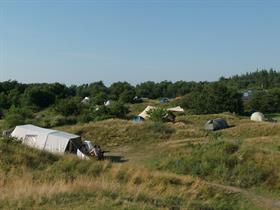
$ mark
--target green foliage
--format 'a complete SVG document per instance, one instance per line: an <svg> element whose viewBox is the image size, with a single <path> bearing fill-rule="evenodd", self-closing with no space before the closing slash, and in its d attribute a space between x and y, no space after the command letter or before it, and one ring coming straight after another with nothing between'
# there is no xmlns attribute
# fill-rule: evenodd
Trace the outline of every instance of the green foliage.
<svg viewBox="0 0 280 210"><path fill-rule="evenodd" d="M73 97L65 99L59 101L58 104L56 104L54 108L56 111L64 116L77 115L80 113L82 104L81 103L81 99L78 97Z"/></svg>
<svg viewBox="0 0 280 210"><path fill-rule="evenodd" d="M114 102L112 103L108 106L110 115L118 118L125 118L129 111L128 107L123 103L121 102Z"/></svg>
<svg viewBox="0 0 280 210"><path fill-rule="evenodd" d="M135 88L133 86L126 82L116 82L111 85L109 89L110 93L110 98L114 100L116 100L120 99L121 94L122 96L122 100L125 100L122 102L130 102L133 98L135 95Z"/></svg>
<svg viewBox="0 0 280 210"><path fill-rule="evenodd" d="M276 88L272 89L264 91L256 91L249 99L245 104L246 105L246 109L250 111L251 110L255 110L260 111L266 113L271 113L280 112L280 88Z"/></svg>
<svg viewBox="0 0 280 210"><path fill-rule="evenodd" d="M168 111L166 109L160 108L156 108L151 110L147 113L150 115L150 120L154 121L155 122L165 122L167 121L165 117L166 116L168 115Z"/></svg>
<svg viewBox="0 0 280 210"><path fill-rule="evenodd" d="M214 83L206 86L203 90L198 92L193 92L185 96L182 101L181 106L188 110L189 110L196 114L210 114L226 112L232 112L240 114L243 113L243 104L241 98L241 94L236 91L236 90L228 88L227 86L218 83Z"/></svg>
<svg viewBox="0 0 280 210"><path fill-rule="evenodd" d="M121 102L112 102L110 105L106 106L105 105L97 106L93 104L87 109L83 111L83 112L79 118L80 121L83 122L98 121L107 119L112 118L126 118L127 113L128 115L129 110L127 106Z"/></svg>
<svg viewBox="0 0 280 210"><path fill-rule="evenodd" d="M104 105L104 102L108 99L106 94L103 92L99 92L101 93L98 93L93 97L91 99L92 101L90 102L96 105Z"/></svg>
<svg viewBox="0 0 280 210"><path fill-rule="evenodd" d="M24 100L27 105L34 105L38 107L39 108L45 108L55 103L55 95L51 92L40 87L36 86L35 86L33 87L32 87L25 92Z"/></svg>
<svg viewBox="0 0 280 210"><path fill-rule="evenodd" d="M210 143L201 145L197 144L195 145L191 144L187 146L192 149L190 154L186 155L170 160L162 167L176 173L183 174L191 174L209 180L215 180L226 183L230 185L234 185L246 188L249 187L263 185L267 184L269 180L273 179L273 183L276 185L280 179L275 168L271 165L263 165L258 162L258 159L253 159L259 157L260 153L254 150L246 149L240 149L241 145L241 142L236 143L232 143L224 141L211 141Z"/></svg>
<svg viewBox="0 0 280 210"><path fill-rule="evenodd" d="M5 113L5 127L10 128L14 127L18 125L24 124L27 118L31 117L32 115L32 110L26 107L24 108L20 108L13 106L12 106L7 113L6 115Z"/></svg>

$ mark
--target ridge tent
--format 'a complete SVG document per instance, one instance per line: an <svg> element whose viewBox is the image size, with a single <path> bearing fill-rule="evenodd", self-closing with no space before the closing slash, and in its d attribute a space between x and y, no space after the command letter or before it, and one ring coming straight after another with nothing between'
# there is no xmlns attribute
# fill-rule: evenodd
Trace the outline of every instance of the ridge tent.
<svg viewBox="0 0 280 210"><path fill-rule="evenodd" d="M179 106L175 107L169 108L167 110L171 112L184 112L184 109Z"/></svg>
<svg viewBox="0 0 280 210"><path fill-rule="evenodd" d="M81 137L76 135L70 134L65 132L48 129L43 128L28 124L29 125L25 125L17 126L16 127L11 134L11 136L20 140L24 144L37 149L44 150L49 152L62 154L66 152L77 153L77 151L82 145Z"/></svg>
<svg viewBox="0 0 280 210"><path fill-rule="evenodd" d="M205 123L204 128L206 130L213 131L227 128L229 127L227 122L225 122L227 121L221 118L218 118L216 119L209 120Z"/></svg>
<svg viewBox="0 0 280 210"><path fill-rule="evenodd" d="M139 114L138 116L139 116L146 120L147 118L148 120L149 116L148 112L151 110L156 109L156 107L152 106L147 106L144 111Z"/></svg>
<svg viewBox="0 0 280 210"><path fill-rule="evenodd" d="M251 121L262 122L266 120L264 115L262 114L264 113L259 112L255 112L251 115L251 119L250 117Z"/></svg>

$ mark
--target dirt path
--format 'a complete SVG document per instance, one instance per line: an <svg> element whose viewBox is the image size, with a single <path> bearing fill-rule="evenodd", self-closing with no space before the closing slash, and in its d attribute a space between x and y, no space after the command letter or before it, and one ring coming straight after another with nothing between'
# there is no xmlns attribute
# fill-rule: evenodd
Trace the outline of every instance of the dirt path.
<svg viewBox="0 0 280 210"><path fill-rule="evenodd" d="M250 200L254 203L263 208L266 210L279 210L280 208L280 200L277 200L270 198L254 194L254 193L244 189L236 187L219 184L208 182L207 182L209 185L223 189L227 190L231 192L240 193Z"/></svg>
<svg viewBox="0 0 280 210"><path fill-rule="evenodd" d="M118 157L115 162L119 162L120 163L137 165L138 164L144 165L146 161L152 160L155 155L161 148L166 147L173 147L182 146L190 142L202 142L206 140L199 138L197 139L191 139L175 140L158 143L136 146L125 146L116 148L111 151L108 155L114 158L114 157ZM214 183L210 182L206 182L208 185L223 189L235 193L240 193L256 205L266 210L280 210L280 200L278 200L256 194L245 189L240 188L236 187L219 184Z"/></svg>

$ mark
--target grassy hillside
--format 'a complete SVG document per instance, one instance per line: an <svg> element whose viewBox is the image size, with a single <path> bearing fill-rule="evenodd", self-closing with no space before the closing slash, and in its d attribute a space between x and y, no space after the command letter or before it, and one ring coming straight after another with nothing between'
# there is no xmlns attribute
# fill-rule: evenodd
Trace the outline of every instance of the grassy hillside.
<svg viewBox="0 0 280 210"><path fill-rule="evenodd" d="M236 192L231 192L225 189L215 187L198 178L190 176L180 176L164 172L150 171L144 168L133 167L129 165L117 165L113 164L109 161L98 162L94 160L82 161L70 155L62 156L57 156L28 148L10 140L1 139L0 144L0 209L69 209L67 208L75 209L177 209L181 207L185 209L244 209L257 208L240 193Z"/></svg>
<svg viewBox="0 0 280 210"><path fill-rule="evenodd" d="M0 143L0 208L5 209L97 209L189 209L193 210L236 209L280 209L280 128L280 123L255 123L244 117L237 116L227 113L215 115L186 115L178 116L175 123L157 123L147 122L136 124L126 120L111 119L93 123L57 127L56 129L78 134L85 138L99 144L106 150L110 150L105 161L88 160L82 161L71 155L58 156L28 148L14 141L1 138ZM205 121L217 117L224 117L232 127L216 132L206 132L202 128Z"/></svg>

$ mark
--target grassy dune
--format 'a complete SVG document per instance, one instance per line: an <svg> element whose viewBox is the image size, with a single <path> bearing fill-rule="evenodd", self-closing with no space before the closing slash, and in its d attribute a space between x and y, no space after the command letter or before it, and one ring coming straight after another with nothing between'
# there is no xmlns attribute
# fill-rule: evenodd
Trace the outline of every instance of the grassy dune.
<svg viewBox="0 0 280 210"><path fill-rule="evenodd" d="M0 143L0 208L5 209L97 209L189 209L193 210L226 209L280 209L280 125L276 123L254 123L245 118L226 113L216 115L188 115L178 116L175 123L160 124L148 122L136 124L126 120L113 119L92 123L58 127L57 129L78 134L99 144L106 150L110 150L107 160L103 161L90 160L82 161L71 155L57 156L28 148L13 141L1 138ZM202 128L205 121L215 117L223 117L229 122L231 128L215 132L206 132ZM123 156L126 161L115 159L118 155Z"/></svg>
<svg viewBox="0 0 280 210"><path fill-rule="evenodd" d="M66 209L70 208L81 209L175 209L179 207L186 209L225 209L229 204L231 209L249 209L254 205L239 193L234 193L224 189L220 189L210 185L201 179L190 176L181 176L170 173L155 171L151 171L141 167L133 167L129 165L116 165L108 161L99 162L94 160L82 161L70 155L62 156L57 156L31 149L18 144L9 140L1 139L0 148L0 162L1 166L0 183L0 208L5 209L28 209L32 208L49 209Z"/></svg>

